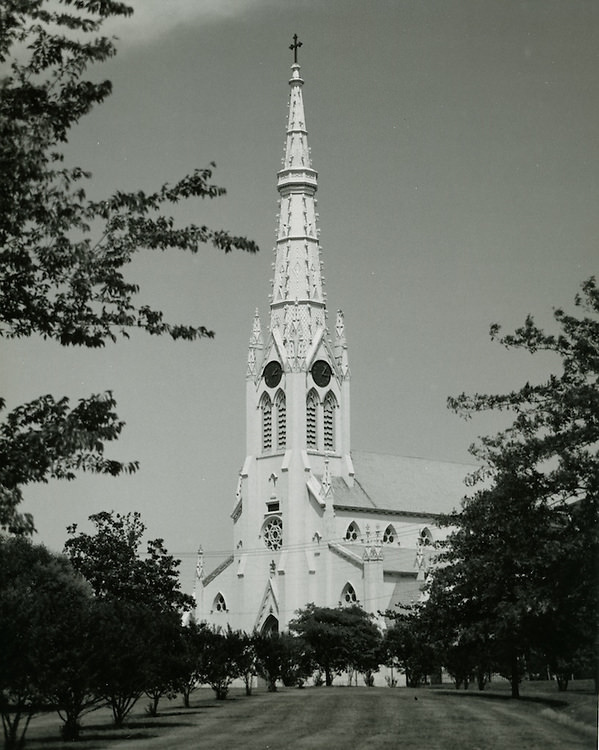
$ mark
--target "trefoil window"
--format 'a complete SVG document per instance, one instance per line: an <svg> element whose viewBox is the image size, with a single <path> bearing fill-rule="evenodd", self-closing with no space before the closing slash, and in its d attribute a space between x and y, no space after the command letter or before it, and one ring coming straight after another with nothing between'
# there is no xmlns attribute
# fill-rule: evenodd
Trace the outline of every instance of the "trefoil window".
<svg viewBox="0 0 599 750"><path fill-rule="evenodd" d="M358 599L354 587L348 582L344 587L342 591L341 598L341 606L350 606L357 603Z"/></svg>

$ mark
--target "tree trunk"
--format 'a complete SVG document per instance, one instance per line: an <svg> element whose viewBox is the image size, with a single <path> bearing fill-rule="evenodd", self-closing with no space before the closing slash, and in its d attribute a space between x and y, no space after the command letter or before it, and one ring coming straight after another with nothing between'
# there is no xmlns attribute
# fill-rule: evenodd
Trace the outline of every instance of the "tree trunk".
<svg viewBox="0 0 599 750"><path fill-rule="evenodd" d="M477 672L477 679L478 689L479 691L483 691L485 687L487 681L486 676L484 669L479 668Z"/></svg>
<svg viewBox="0 0 599 750"><path fill-rule="evenodd" d="M333 683L332 677L331 670L327 667L325 667L325 685L328 687L332 686L332 681Z"/></svg>
<svg viewBox="0 0 599 750"><path fill-rule="evenodd" d="M511 655L511 698L520 698L519 689L519 685L520 681L519 674L519 667L517 651L513 648Z"/></svg>
<svg viewBox="0 0 599 750"><path fill-rule="evenodd" d="M61 735L63 740L68 741L75 741L79 740L80 734L81 726L76 715L71 715L67 714L66 720L61 728Z"/></svg>

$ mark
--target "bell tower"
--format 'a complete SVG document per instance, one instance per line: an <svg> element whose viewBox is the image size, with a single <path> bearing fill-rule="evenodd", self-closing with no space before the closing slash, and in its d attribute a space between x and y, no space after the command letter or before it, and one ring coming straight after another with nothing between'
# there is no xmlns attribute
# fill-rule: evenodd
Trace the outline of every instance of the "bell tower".
<svg viewBox="0 0 599 750"><path fill-rule="evenodd" d="M246 622L246 628L261 627L266 617L277 617L282 630L298 608L323 597L326 584L323 570L317 582L316 566L311 556L315 539L324 538L333 502L326 503L333 476L343 477L348 485L353 484L353 470L350 456L349 371L343 314L339 311L334 319L333 336L329 331L316 206L317 173L312 166L303 100L303 84L296 52L301 45L296 36L291 46L294 56L291 72L285 150L277 180L279 203L268 325L264 332L258 311L254 315L249 346L246 376L246 457L239 479L236 505L233 514L238 575L244 576L244 597L254 595L254 600L240 604L245 611L256 610L256 596L264 602L255 622Z"/></svg>

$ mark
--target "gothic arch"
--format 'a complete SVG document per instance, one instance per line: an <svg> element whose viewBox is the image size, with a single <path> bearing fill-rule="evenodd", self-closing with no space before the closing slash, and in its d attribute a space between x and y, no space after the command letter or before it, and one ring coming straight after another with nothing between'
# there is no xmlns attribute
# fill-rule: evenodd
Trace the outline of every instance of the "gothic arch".
<svg viewBox="0 0 599 750"><path fill-rule="evenodd" d="M345 536L345 540L350 542L354 542L360 540L361 534L358 524L353 520L348 526L346 530Z"/></svg>
<svg viewBox="0 0 599 750"><path fill-rule="evenodd" d="M219 591L215 597L213 603L212 610L215 612L226 612L227 608L226 601L223 594Z"/></svg>
<svg viewBox="0 0 599 750"><path fill-rule="evenodd" d="M348 607L358 603L358 598L354 586L348 581L343 588L341 595L341 606Z"/></svg>
<svg viewBox="0 0 599 750"><path fill-rule="evenodd" d="M279 389L276 394L274 400L274 405L276 424L276 445L277 451L286 448L286 431L287 427L286 422L286 397L283 390Z"/></svg>
<svg viewBox="0 0 599 750"><path fill-rule="evenodd" d="M260 631L262 635L267 635L279 632L279 623L277 619L273 614L269 614L261 628Z"/></svg>
<svg viewBox="0 0 599 750"><path fill-rule="evenodd" d="M388 544L392 544L398 541L398 536L394 526L391 524L389 524L383 533L383 543Z"/></svg>
<svg viewBox="0 0 599 750"><path fill-rule="evenodd" d="M419 543L425 546L431 546L434 542L433 535L428 527L422 527L419 534Z"/></svg>
<svg viewBox="0 0 599 750"><path fill-rule="evenodd" d="M268 394L264 393L260 399L261 421L261 434L262 452L265 453L272 450L272 403Z"/></svg>
<svg viewBox="0 0 599 750"><path fill-rule="evenodd" d="M326 395L323 402L323 427L324 451L334 451L336 447L336 439L337 427L336 423L338 402L333 392L329 391Z"/></svg>
<svg viewBox="0 0 599 750"><path fill-rule="evenodd" d="M319 399L315 390L311 389L307 395L306 402L306 444L307 448L317 449L318 445L318 415Z"/></svg>

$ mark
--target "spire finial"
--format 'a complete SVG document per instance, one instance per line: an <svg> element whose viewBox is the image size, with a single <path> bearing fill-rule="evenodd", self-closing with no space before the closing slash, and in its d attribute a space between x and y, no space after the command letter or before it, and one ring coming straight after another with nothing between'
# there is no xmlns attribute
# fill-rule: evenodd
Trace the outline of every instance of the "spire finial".
<svg viewBox="0 0 599 750"><path fill-rule="evenodd" d="M298 41L298 35L294 33L293 40L293 44L289 45L289 49L293 51L294 55L294 64L298 64L297 54L299 47L303 46L303 43L300 41Z"/></svg>

